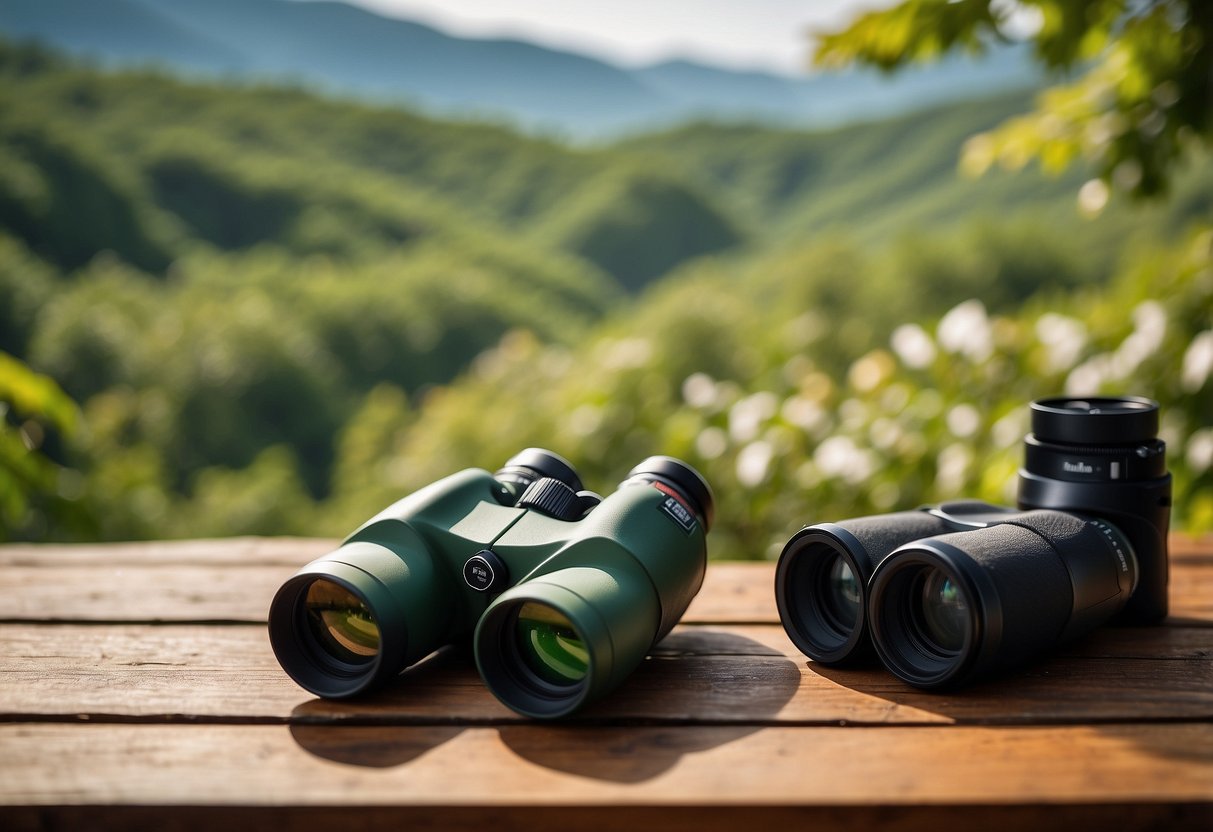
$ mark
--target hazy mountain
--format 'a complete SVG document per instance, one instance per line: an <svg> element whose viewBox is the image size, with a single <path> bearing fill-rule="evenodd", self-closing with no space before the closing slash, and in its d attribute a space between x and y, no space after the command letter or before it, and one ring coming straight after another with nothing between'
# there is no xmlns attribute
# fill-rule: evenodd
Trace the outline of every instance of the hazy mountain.
<svg viewBox="0 0 1213 832"><path fill-rule="evenodd" d="M932 65L907 70L893 76L866 69L796 78L759 72L733 71L686 61L671 61L636 70L632 74L690 115L710 118L724 113L731 117L792 126L823 126L904 113L965 98L983 98L997 93L1034 87L1041 80L1022 46L1001 47L980 58L953 56Z"/></svg>
<svg viewBox="0 0 1213 832"><path fill-rule="evenodd" d="M333 92L380 100L402 101L438 114L486 117L577 136L593 136L675 123L692 118L818 126L914 110L928 105L1035 84L1037 77L1022 51L1006 48L981 61L958 59L888 78L868 71L800 78L731 70L678 60L632 71L586 56L508 39L483 40L454 37L425 25L383 16L341 2L290 2L286 0L5 0L0 6L0 33L15 39L32 39L112 64L157 64L190 73L253 80L289 80Z"/></svg>
<svg viewBox="0 0 1213 832"><path fill-rule="evenodd" d="M236 71L246 68L246 60L240 51L224 43L222 39L214 40L139 0L5 0L0 6L0 32L13 39L36 39L63 50L123 63L159 63L191 69L227 70Z"/></svg>

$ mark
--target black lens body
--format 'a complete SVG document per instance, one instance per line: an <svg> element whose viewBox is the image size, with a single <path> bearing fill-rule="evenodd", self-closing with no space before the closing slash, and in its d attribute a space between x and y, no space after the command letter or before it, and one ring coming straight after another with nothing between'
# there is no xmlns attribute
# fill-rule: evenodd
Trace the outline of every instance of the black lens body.
<svg viewBox="0 0 1213 832"><path fill-rule="evenodd" d="M822 664L837 665L870 659L874 655L867 622L867 586L874 568L894 550L906 543L955 530L945 519L925 511L909 511L807 526L792 537L782 552L776 571L776 598L780 618L791 640L805 654ZM844 601L830 577L837 563L845 564L855 579L859 598L853 607L854 617L839 614Z"/></svg>
<svg viewBox="0 0 1213 832"><path fill-rule="evenodd" d="M1047 510L1021 512L981 503L945 503L931 511L960 531L911 542L894 550L875 568L868 588L870 629L881 662L901 679L923 688L955 687L972 679L1018 667L1045 649L1087 633L1122 609L1133 592L1139 572L1132 548L1117 528L1100 519Z"/></svg>
<svg viewBox="0 0 1213 832"><path fill-rule="evenodd" d="M1118 623L1155 624L1167 615L1169 564L1167 550L1172 481L1165 464L1165 444L1158 438L1159 408L1152 400L1134 397L1082 399L1044 399L1031 403L1032 432L1025 440L1025 463L1019 474L1017 501L1021 509L1049 509L1099 517L1113 523L1127 538L1137 557L1140 573L1137 588L1117 618Z"/></svg>
<svg viewBox="0 0 1213 832"><path fill-rule="evenodd" d="M1025 463L1019 474L1019 510L973 501L949 502L933 508L810 526L795 534L783 551L776 572L776 594L781 620L794 644L814 660L834 665L871 655L873 646L883 665L905 681L927 689L950 687L1018 666L1049 647L1084 634L1110 618L1133 623L1155 622L1167 614L1167 538L1171 480L1165 469L1165 445L1157 439L1158 407L1148 399L1084 399L1046 399L1032 403L1032 434L1025 439ZM839 589L840 562L855 575L861 588L855 616L839 615L842 601L851 599Z"/></svg>

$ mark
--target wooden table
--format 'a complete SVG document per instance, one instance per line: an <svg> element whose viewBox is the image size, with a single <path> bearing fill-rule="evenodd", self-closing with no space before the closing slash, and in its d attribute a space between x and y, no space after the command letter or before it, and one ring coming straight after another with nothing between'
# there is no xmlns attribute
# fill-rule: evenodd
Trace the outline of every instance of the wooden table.
<svg viewBox="0 0 1213 832"><path fill-rule="evenodd" d="M330 549L331 541L262 539L81 546L0 546L0 829L158 828L405 830L419 828L565 830L608 828L698 830L717 827L938 829L941 821L983 830L1213 828L1213 538L1174 540L1171 617L1163 627L1103 630L1013 677L948 695L918 693L877 668L845 671L816 666L796 651L777 622L770 564L715 564L686 618L616 695L569 722L527 722L502 706L485 690L467 656L439 653L382 694L348 704L317 701L286 678L270 653L264 620L271 594L300 564Z"/></svg>

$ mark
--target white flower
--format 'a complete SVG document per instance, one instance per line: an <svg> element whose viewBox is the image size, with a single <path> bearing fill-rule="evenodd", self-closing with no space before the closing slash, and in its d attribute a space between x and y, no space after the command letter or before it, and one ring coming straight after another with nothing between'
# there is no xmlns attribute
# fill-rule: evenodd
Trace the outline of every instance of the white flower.
<svg viewBox="0 0 1213 832"><path fill-rule="evenodd" d="M891 347L905 365L912 369L923 369L927 367L935 360L936 350L934 342L926 331L920 326L911 323L902 325L895 329L890 339Z"/></svg>
<svg viewBox="0 0 1213 832"><path fill-rule="evenodd" d="M1189 437L1186 450L1186 461L1194 474L1200 474L1213 467L1213 428L1205 428L1195 432Z"/></svg>
<svg viewBox="0 0 1213 832"><path fill-rule="evenodd" d="M1043 315L1037 321L1035 329L1038 340L1048 348L1047 371L1057 372L1073 366L1087 343L1087 330L1082 322L1073 318L1050 312Z"/></svg>
<svg viewBox="0 0 1213 832"><path fill-rule="evenodd" d="M1025 416L1026 411L1022 408L1017 408L995 422L991 429L991 435L996 445L1005 448L1009 447L1020 441L1026 432L1027 424Z"/></svg>
<svg viewBox="0 0 1213 832"><path fill-rule="evenodd" d="M714 459L722 455L727 448L728 444L727 436L723 430L717 427L707 427L697 435L695 444L697 453L702 459Z"/></svg>
<svg viewBox="0 0 1213 832"><path fill-rule="evenodd" d="M1111 367L1115 378L1124 379L1131 375L1145 359L1156 352L1161 347L1166 331L1167 317L1164 307L1156 301L1145 301L1137 306L1133 312L1135 327L1133 332L1125 339L1112 356Z"/></svg>
<svg viewBox="0 0 1213 832"><path fill-rule="evenodd" d="M717 388L714 380L707 373L696 372L686 378L683 383L682 388L683 399L689 406L700 409L707 409L713 407L717 401Z"/></svg>
<svg viewBox="0 0 1213 832"><path fill-rule="evenodd" d="M1090 179L1079 190L1077 199L1079 211L1086 217L1091 218L1099 215L1105 207L1109 198L1109 190L1106 184L1100 179Z"/></svg>
<svg viewBox="0 0 1213 832"><path fill-rule="evenodd" d="M824 409L815 402L803 396L793 395L783 402L780 412L782 417L786 422L799 428L807 433L814 433L823 427L827 420L827 415Z"/></svg>
<svg viewBox="0 0 1213 832"><path fill-rule="evenodd" d="M939 492L945 494L957 494L963 489L968 469L972 460L971 453L964 445L958 444L946 446L940 453L937 460L936 487Z"/></svg>
<svg viewBox="0 0 1213 832"><path fill-rule="evenodd" d="M1205 384L1213 372L1213 330L1206 330L1195 337L1186 351L1182 363L1181 382L1186 392L1193 393L1199 391Z"/></svg>
<svg viewBox="0 0 1213 832"><path fill-rule="evenodd" d="M875 466L870 452L858 448L850 437L843 435L836 435L827 439L816 448L813 459L819 471L826 476L840 478L852 484L857 484L869 478Z"/></svg>
<svg viewBox="0 0 1213 832"><path fill-rule="evenodd" d="M779 405L779 398L771 391L760 391L740 400L733 405L729 412L729 435L736 442L741 443L749 441L757 436L762 425L776 413Z"/></svg>
<svg viewBox="0 0 1213 832"><path fill-rule="evenodd" d="M960 404L950 409L947 414L946 421L949 431L958 438L967 438L975 434L980 427L981 419L979 411L973 406L969 404Z"/></svg>
<svg viewBox="0 0 1213 832"><path fill-rule="evenodd" d="M766 480L774 452L772 445L765 441L760 440L751 443L743 448L737 458L735 468L738 482L744 487L754 487Z"/></svg>
<svg viewBox="0 0 1213 832"><path fill-rule="evenodd" d="M1092 357L1071 371L1064 386L1068 396L1084 396L1097 394L1106 380L1114 375L1110 357L1106 354L1101 354Z"/></svg>
<svg viewBox="0 0 1213 832"><path fill-rule="evenodd" d="M961 354L975 362L983 361L993 353L992 329L984 306L979 300L970 299L953 308L940 321L937 331L938 342L946 351L955 354Z"/></svg>
<svg viewBox="0 0 1213 832"><path fill-rule="evenodd" d="M888 451L895 448L905 435L900 425L894 420L882 417L873 422L869 429L869 437L873 445L881 450Z"/></svg>

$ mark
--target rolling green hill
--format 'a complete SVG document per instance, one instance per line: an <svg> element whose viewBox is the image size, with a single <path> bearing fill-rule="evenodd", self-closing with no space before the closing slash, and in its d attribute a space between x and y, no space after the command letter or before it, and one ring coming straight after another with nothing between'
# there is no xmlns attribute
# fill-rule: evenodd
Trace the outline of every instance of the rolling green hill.
<svg viewBox="0 0 1213 832"><path fill-rule="evenodd" d="M746 232L766 243L796 242L840 234L866 245L880 244L909 232L955 228L982 221L1001 224L1034 221L1043 229L1065 227L1067 236L1077 234L1098 259L1101 272L1109 270L1126 237L1163 237L1208 214L1208 195L1213 189L1213 166L1201 164L1181 180L1172 198L1163 205L1147 207L1115 205L1095 222L1080 222L1073 207L1076 190L1090 174L1077 167L1057 180L1033 170L1013 171L994 170L973 181L956 172L963 142L1031 105L1028 95L1012 94L927 111L884 121L818 132L698 123L620 143L615 149L641 155L668 170L684 175L744 219Z"/></svg>
<svg viewBox="0 0 1213 832"><path fill-rule="evenodd" d="M71 63L37 48L0 45L0 347L56 381L82 406L84 429L72 437L43 429L37 440L65 469L63 487L92 512L94 534L107 537L248 533L340 533L379 500L464 464L491 465L521 444L548 444L576 459L605 489L644 453L680 452L727 481L730 470L768 470L776 452L788 459L754 496L731 493L720 537L728 546L771 535L799 509L798 488L840 507L851 484L821 478L809 461L831 424L859 449L889 432L874 410L936 385L963 399L942 358L935 376L891 365L890 334L909 324L926 328L972 299L1001 321L1024 380L1014 385L1003 364L972 371L973 389L999 403L984 425L1006 414L1003 387L1021 396L1034 383L1061 384L1066 374L1036 367L1030 332L1042 310L1102 309L1076 359L1110 353L1141 293L1169 249L1183 247L1188 226L1211 219L1213 165L1196 160L1170 200L1149 206L1115 205L1094 222L1078 217L1073 196L1084 172L1054 182L1031 170L967 180L955 172L961 142L1025 105L1017 95L826 132L699 124L593 148L575 148L486 125L445 122L397 109L340 101L288 87L187 83L150 72L110 72ZM5 536L68 535L71 529L31 509ZM1207 322L1207 306L1175 321L1171 361ZM929 494L920 453L889 506ZM1177 401L1175 383L1139 374L1125 377ZM1200 398L1175 405L1190 432ZM1115 274L1126 298L1119 306L1105 295ZM1195 277L1176 296L1203 303Z"/></svg>

